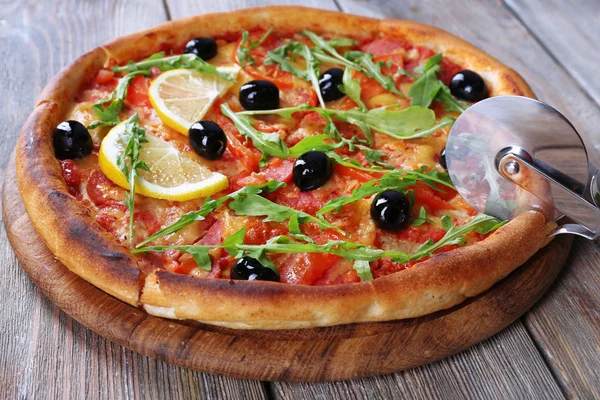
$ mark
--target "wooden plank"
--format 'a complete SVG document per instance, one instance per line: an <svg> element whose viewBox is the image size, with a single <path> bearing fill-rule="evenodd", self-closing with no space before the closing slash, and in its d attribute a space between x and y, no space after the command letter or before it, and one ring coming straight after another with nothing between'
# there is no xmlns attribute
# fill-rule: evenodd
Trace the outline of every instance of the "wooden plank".
<svg viewBox="0 0 600 400"><path fill-rule="evenodd" d="M586 92L600 105L600 81L597 67L600 63L600 44L598 40L600 36L600 2L587 0L571 0L567 2L558 0L506 0L507 4L524 23L537 39L541 41L557 62L563 66L571 74Z"/></svg>
<svg viewBox="0 0 600 400"><path fill-rule="evenodd" d="M445 360L401 373L351 381L324 383L275 383L274 394L281 399L345 398L360 399L391 399L406 398L415 399L450 398L455 399L478 398L505 400L521 398L540 399L563 398L559 388L546 368L539 354L521 323L517 322L493 338Z"/></svg>
<svg viewBox="0 0 600 400"><path fill-rule="evenodd" d="M155 361L106 340L71 319L46 298L31 282L19 267L3 229L0 229L0 265L4 278L0 282L0 297L2 301L0 312L0 376L1 398L28 398L32 397L65 398L215 398L238 399L265 398L264 388L261 383L204 374ZM146 28L164 21L166 13L161 0L141 0L82 2L74 0L66 1L32 1L6 1L0 11L0 33L4 44L0 49L3 66L4 103L0 111L4 126L0 141L0 164L3 168L16 141L18 132L34 105L37 96L47 81L60 69L85 52L117 36Z"/></svg>
<svg viewBox="0 0 600 400"><path fill-rule="evenodd" d="M449 0L434 0L426 4L414 0L404 2L402 6L390 1L365 2L359 1L341 1L344 11L391 17L411 19L439 26L473 43L518 71L531 85L540 98L559 109L572 121L584 138L590 152L590 159L598 166L600 143L597 138L600 115L598 106L566 71L547 53L536 39L505 5L498 2L472 2L468 4ZM579 240L572 253L571 259L554 288L525 318L526 323L554 374L559 380L564 393L570 397L587 398L597 397L600 391L600 338L598 333L600 324L600 272L598 268L598 249L592 244ZM572 9L570 18L583 30L597 20L598 6L589 1L587 7L579 11L581 17L574 17ZM557 4L538 1L539 6L534 13L543 13ZM592 74L591 80L583 82L584 87L596 86L599 82ZM589 47L583 50L584 62L589 62L587 56L593 50ZM562 29L552 28L555 34L562 35ZM545 43L553 52L553 44L551 40ZM381 12L374 11L374 4L379 5ZM580 47L581 43L573 43L574 49ZM570 9L578 6L564 4ZM576 3L583 7L583 0ZM579 40L571 35L573 41Z"/></svg>
<svg viewBox="0 0 600 400"><path fill-rule="evenodd" d="M209 12L218 12L244 8L273 5L298 5L335 10L338 10L334 0L242 0L229 0L209 1L187 0L165 0L169 12L172 19L176 19Z"/></svg>

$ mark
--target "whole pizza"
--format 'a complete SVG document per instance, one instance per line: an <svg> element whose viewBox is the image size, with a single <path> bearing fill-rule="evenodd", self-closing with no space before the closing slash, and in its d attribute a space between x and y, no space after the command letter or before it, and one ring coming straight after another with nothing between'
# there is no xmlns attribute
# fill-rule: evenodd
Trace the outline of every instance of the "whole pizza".
<svg viewBox="0 0 600 400"><path fill-rule="evenodd" d="M73 272L114 297L160 317L194 320L239 329L291 329L416 317L453 306L488 289L545 246L550 225L539 212L526 212L507 224L475 211L457 194L447 174L444 149L450 127L464 109L488 96L509 95L533 96L529 87L516 73L473 46L441 30L410 21L381 20L301 7L269 7L218 14L208 14L168 23L115 40L82 56L53 79L45 90L20 135L17 152L18 183L29 217L52 253Z"/></svg>

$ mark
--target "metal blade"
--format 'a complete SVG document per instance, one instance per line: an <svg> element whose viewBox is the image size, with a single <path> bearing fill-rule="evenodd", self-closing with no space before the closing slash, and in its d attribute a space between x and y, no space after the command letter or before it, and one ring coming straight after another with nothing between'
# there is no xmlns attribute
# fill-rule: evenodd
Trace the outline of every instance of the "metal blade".
<svg viewBox="0 0 600 400"><path fill-rule="evenodd" d="M462 197L478 211L506 220L511 219L525 211L533 209L540 210L549 218L556 218L563 214L555 210L567 210L573 206L571 198L554 192L552 187L546 180L534 177L524 177L532 180L524 186L526 190L500 175L497 169L498 158L502 151L510 147L523 149L526 157L530 157L531 163L543 170L554 179L580 195L585 195L590 174L587 153L580 136L570 122L560 112L548 105L529 98L514 96L500 96L483 100L470 107L457 119L450 132L446 147L446 161L451 179Z"/></svg>

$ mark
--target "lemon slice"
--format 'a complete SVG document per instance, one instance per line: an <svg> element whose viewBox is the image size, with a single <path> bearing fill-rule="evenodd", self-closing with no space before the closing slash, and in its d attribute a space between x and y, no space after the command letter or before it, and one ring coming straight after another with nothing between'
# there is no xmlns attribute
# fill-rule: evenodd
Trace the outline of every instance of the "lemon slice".
<svg viewBox="0 0 600 400"><path fill-rule="evenodd" d="M176 69L161 74L153 81L149 89L149 97L150 101L163 123L182 134L187 135L190 127L193 123L202 119L215 100L226 92L235 82L226 80L215 74L202 73L188 69ZM236 78L240 68L236 65L217 67L218 71Z"/></svg>
<svg viewBox="0 0 600 400"><path fill-rule="evenodd" d="M172 144L146 131L146 138L148 142L141 145L139 157L145 162L150 171L139 170L139 176L136 180L136 192L145 196L154 198L181 201L212 195L228 187L228 178L220 173L214 172L178 151ZM125 123L121 123L113 128L102 141L99 152L99 162L102 172L114 183L128 190L129 185L124 174L117 165L117 160L124 152L126 145L124 139Z"/></svg>

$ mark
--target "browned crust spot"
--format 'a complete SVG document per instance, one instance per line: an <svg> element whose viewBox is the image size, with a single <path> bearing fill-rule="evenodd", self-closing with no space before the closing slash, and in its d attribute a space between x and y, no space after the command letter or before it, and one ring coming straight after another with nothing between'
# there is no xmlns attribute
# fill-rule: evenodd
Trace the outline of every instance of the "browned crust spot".
<svg viewBox="0 0 600 400"><path fill-rule="evenodd" d="M306 29L321 33L366 38L373 38L381 35L402 37L413 43L430 47L463 66L480 72L489 86L491 95L514 94L533 96L531 89L517 73L470 44L437 28L410 21L380 20L329 11L298 7L266 7L227 13L207 14L165 23L151 29L116 39L84 55L53 78L42 93L35 109L22 129L17 146L17 170L18 184L28 213L36 229L53 254L73 272L116 298L133 305L142 305L151 314L172 318L188 318L233 328L270 329L305 328L355 322L376 321L415 317L450 307L484 291L524 262L546 243L548 227L542 215L535 212L523 214L482 242L436 256L408 270L368 282L327 287L296 286L262 282L234 282L225 280L193 278L161 271L146 277L139 271L135 259L90 217L86 208L69 194L52 149L51 134L82 85L92 79L98 70L112 59L120 63L145 57L166 47L179 46L191 37L203 35L214 36L265 26L266 21L278 31L291 33Z"/></svg>

